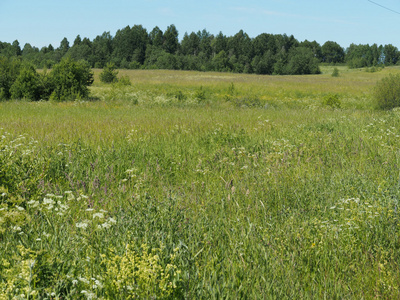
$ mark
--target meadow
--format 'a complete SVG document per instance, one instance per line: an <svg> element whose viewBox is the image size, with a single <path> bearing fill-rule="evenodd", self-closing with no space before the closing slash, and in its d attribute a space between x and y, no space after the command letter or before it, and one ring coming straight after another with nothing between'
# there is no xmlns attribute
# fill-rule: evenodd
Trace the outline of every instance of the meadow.
<svg viewBox="0 0 400 300"><path fill-rule="evenodd" d="M400 73L398 68L350 70L339 66L340 77L331 77L333 67L323 66L321 75L299 76L266 76L238 74L151 70L120 70L119 75L130 79L131 85L120 83L105 85L98 80L101 70L95 70L95 81L91 89L91 101L57 102L0 101L0 299L370 299L374 298L395 299L400 297L399 181L400 147L400 110L382 111L374 109L372 91L377 81L388 74Z"/></svg>

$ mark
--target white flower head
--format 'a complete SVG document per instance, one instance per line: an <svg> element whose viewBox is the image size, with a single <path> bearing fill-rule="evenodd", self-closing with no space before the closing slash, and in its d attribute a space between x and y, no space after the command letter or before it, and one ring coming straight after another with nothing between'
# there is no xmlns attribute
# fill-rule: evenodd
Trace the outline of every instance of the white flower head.
<svg viewBox="0 0 400 300"><path fill-rule="evenodd" d="M79 228L86 229L88 226L89 225L87 221L85 222L86 221L82 221L84 222L76 223L76 227Z"/></svg>
<svg viewBox="0 0 400 300"><path fill-rule="evenodd" d="M39 201L31 200L26 203L33 208L37 207L38 205L39 207Z"/></svg>
<svg viewBox="0 0 400 300"><path fill-rule="evenodd" d="M97 218L96 217L100 219L103 219L104 218L104 214L102 213L94 213L93 215L93 219Z"/></svg>
<svg viewBox="0 0 400 300"><path fill-rule="evenodd" d="M104 228L110 228L112 225L110 223L106 222L107 223L103 223L101 226Z"/></svg>
<svg viewBox="0 0 400 300"><path fill-rule="evenodd" d="M43 200L43 204L47 205L47 204L51 205L55 204L55 201L49 198L44 198Z"/></svg>

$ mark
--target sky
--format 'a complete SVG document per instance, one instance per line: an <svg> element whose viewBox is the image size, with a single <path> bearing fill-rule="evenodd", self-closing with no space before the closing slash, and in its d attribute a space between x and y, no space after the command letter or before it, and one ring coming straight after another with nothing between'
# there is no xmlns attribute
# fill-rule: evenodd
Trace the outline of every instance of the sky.
<svg viewBox="0 0 400 300"><path fill-rule="evenodd" d="M221 31L225 36L232 36L242 30L253 38L262 33L293 35L299 41L316 41L322 45L327 41L335 41L346 49L351 43L360 44L392 44L400 49L400 36L398 30L400 22L400 1L390 0L243 0L140 0L63 0L0 0L0 41L11 43L17 39L22 49L26 42L38 48L52 44L56 49L64 37L72 44L77 35L93 39L104 32L110 32L113 37L117 30L127 26L142 25L149 32L156 26L165 31L169 25L174 24L179 32L180 40L186 32L190 33L205 29L212 34L217 34Z"/></svg>

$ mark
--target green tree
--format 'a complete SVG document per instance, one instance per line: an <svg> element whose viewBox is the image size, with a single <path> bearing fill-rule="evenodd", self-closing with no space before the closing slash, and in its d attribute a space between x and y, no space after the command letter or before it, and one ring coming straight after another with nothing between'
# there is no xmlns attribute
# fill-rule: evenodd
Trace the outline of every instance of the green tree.
<svg viewBox="0 0 400 300"><path fill-rule="evenodd" d="M400 74L394 75L390 74L389 76L385 77L379 81L377 83L374 90L374 98L377 108L382 109L392 109L400 106Z"/></svg>
<svg viewBox="0 0 400 300"><path fill-rule="evenodd" d="M58 49L59 49L63 56L64 55L65 55L69 49L70 48L68 39L65 36L62 41L61 40L60 45Z"/></svg>
<svg viewBox="0 0 400 300"><path fill-rule="evenodd" d="M207 60L212 56L212 50L213 52L212 45L212 41L214 38L214 36L209 33L206 29L201 30L203 31L198 31L197 33L197 37L198 35L200 41L199 46L199 52L203 54Z"/></svg>
<svg viewBox="0 0 400 300"><path fill-rule="evenodd" d="M217 55L216 54L212 60L212 64L214 68L215 71L229 71L230 69L229 62L229 58L227 54L224 50L221 50Z"/></svg>
<svg viewBox="0 0 400 300"><path fill-rule="evenodd" d="M226 53L228 51L227 46L227 38L222 32L218 32L220 33L212 40L211 45L213 53L214 56L223 51Z"/></svg>
<svg viewBox="0 0 400 300"><path fill-rule="evenodd" d="M271 50L266 51L262 56L258 55L253 58L252 62L252 66L255 73L260 74L271 74L273 73L275 60Z"/></svg>
<svg viewBox="0 0 400 300"><path fill-rule="evenodd" d="M175 54L178 49L179 45L178 36L178 31L175 26L175 25L171 24L173 25L168 26L167 29L164 34L164 42L163 47L166 52L171 54Z"/></svg>
<svg viewBox="0 0 400 300"><path fill-rule="evenodd" d="M345 54L344 55L344 50L340 45L335 42L332 41L328 41L323 44L321 48L322 54L322 61L328 63L340 63L344 62L344 58Z"/></svg>
<svg viewBox="0 0 400 300"><path fill-rule="evenodd" d="M319 74L320 72L318 59L314 55L311 49L304 47L297 47L293 48L289 51L289 55L287 67L287 74L297 75L304 74Z"/></svg>
<svg viewBox="0 0 400 300"><path fill-rule="evenodd" d="M74 61L69 57L65 57L60 63L55 65L49 76L49 81L51 94L50 97L53 100L60 101L80 99L86 99L89 95L89 87L93 82L93 73L88 63L84 61Z"/></svg>
<svg viewBox="0 0 400 300"><path fill-rule="evenodd" d="M68 50L67 55L71 57L72 59L77 61L80 60L85 60L91 64L92 66L94 65L92 53L92 42L87 38L83 38L85 39L81 40L79 35L78 35L74 42L74 45Z"/></svg>
<svg viewBox="0 0 400 300"><path fill-rule="evenodd" d="M7 100L10 98L11 94L10 89L13 84L18 76L20 71L21 65L20 61L14 58L0 57L0 100Z"/></svg>
<svg viewBox="0 0 400 300"><path fill-rule="evenodd" d="M19 40L15 40L12 44L13 55L14 54L16 56L20 56L22 55L22 51L20 47L20 45L18 41Z"/></svg>
<svg viewBox="0 0 400 300"><path fill-rule="evenodd" d="M320 62L322 59L322 48L320 44L318 42L314 41L311 42L307 40L304 41L299 44L300 48L301 47L309 48L313 53L314 57L316 57Z"/></svg>
<svg viewBox="0 0 400 300"><path fill-rule="evenodd" d="M200 39L198 35L196 33L192 32L189 36L186 32L183 38L181 43L180 52L184 55L198 55L200 51Z"/></svg>
<svg viewBox="0 0 400 300"><path fill-rule="evenodd" d="M95 67L103 68L106 64L110 60L113 49L112 46L112 37L110 33L111 32L104 32L101 36L97 36L93 41L92 44L92 49L94 64Z"/></svg>
<svg viewBox="0 0 400 300"><path fill-rule="evenodd" d="M253 55L253 47L252 42L249 36L242 30L241 30L231 38L229 39L228 46L230 51L230 55L234 55L237 57L244 55L250 57L254 56Z"/></svg>
<svg viewBox="0 0 400 300"><path fill-rule="evenodd" d="M118 71L117 71L114 63L108 63L100 75L100 78L101 82L108 83L116 82L118 80L117 75L118 75Z"/></svg>
<svg viewBox="0 0 400 300"><path fill-rule="evenodd" d="M387 45L385 45L383 49L383 52L385 56L385 64L388 65L394 65L398 62L399 58L399 53L398 48L390 44Z"/></svg>
<svg viewBox="0 0 400 300"><path fill-rule="evenodd" d="M162 47L164 42L164 36L163 32L160 28L156 26L149 34L150 44L156 47Z"/></svg>
<svg viewBox="0 0 400 300"><path fill-rule="evenodd" d="M253 45L254 55L257 56L262 57L265 53L269 51L272 55L276 54L277 50L277 48L275 38L272 34L268 34L264 33L259 35L254 39L253 40Z"/></svg>
<svg viewBox="0 0 400 300"><path fill-rule="evenodd" d="M149 36L146 29L145 29L140 25L136 25L131 28L128 26L121 30L118 30L113 40L113 53L114 61L118 65L120 65L122 61L125 61L127 65L133 60L143 64L145 57L146 48L149 43Z"/></svg>
<svg viewBox="0 0 400 300"><path fill-rule="evenodd" d="M29 64L25 64L21 69L16 79L10 89L11 99L25 99L35 101L40 100L43 95L43 88L40 75L38 74L33 66Z"/></svg>

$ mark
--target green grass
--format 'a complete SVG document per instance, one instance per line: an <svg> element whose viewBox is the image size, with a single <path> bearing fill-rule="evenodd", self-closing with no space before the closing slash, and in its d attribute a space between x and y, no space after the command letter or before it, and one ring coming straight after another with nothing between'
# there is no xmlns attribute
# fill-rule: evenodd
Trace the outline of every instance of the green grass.
<svg viewBox="0 0 400 300"><path fill-rule="evenodd" d="M214 73L159 71L119 71L131 78L132 86L108 86L95 82L91 93L100 100L88 102L48 103L0 102L0 285L0 298L57 299L102 298L106 299L159 298L218 299L222 298L279 299L399 298L399 182L400 114L397 110L384 112L372 110L371 90L378 79L398 69L387 68L375 73L339 68L340 77L331 78L332 68L324 67L320 76L263 76ZM323 103L324 96L336 94L342 103L339 110ZM196 98L201 87L206 99Z"/></svg>

